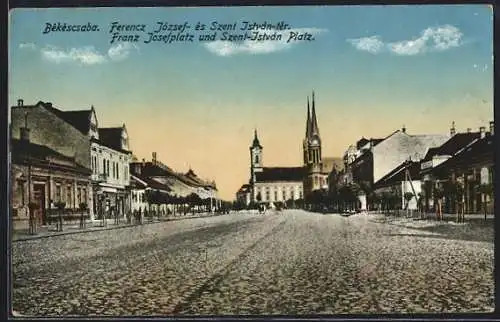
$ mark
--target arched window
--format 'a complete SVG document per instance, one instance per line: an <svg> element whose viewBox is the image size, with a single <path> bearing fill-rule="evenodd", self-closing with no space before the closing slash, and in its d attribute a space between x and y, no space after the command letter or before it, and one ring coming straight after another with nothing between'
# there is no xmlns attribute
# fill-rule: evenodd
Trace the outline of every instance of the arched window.
<svg viewBox="0 0 500 322"><path fill-rule="evenodd" d="M258 164L259 162L259 155L255 155L255 163Z"/></svg>

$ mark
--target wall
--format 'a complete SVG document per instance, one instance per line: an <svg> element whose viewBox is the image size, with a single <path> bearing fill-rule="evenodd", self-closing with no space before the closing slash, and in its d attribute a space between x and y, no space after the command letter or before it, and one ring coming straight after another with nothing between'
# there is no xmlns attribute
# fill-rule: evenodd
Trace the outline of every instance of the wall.
<svg viewBox="0 0 500 322"><path fill-rule="evenodd" d="M142 210L147 209L148 205L145 199L144 195L146 190L144 189L132 189L131 192L131 205L132 211L135 211L140 209Z"/></svg>
<svg viewBox="0 0 500 322"><path fill-rule="evenodd" d="M425 135L411 136L403 132L398 131L374 147L372 151L373 155L373 179L374 183L393 170L399 165L410 158L414 161L418 161L425 156L425 154L429 148L439 146L445 142L449 137L446 135Z"/></svg>
<svg viewBox="0 0 500 322"><path fill-rule="evenodd" d="M68 157L75 157L75 161L81 165L90 169L90 143L87 136L84 135L72 126L64 121L41 106L33 107L16 107L11 109L11 117L12 139L20 139L20 128L24 127L25 119L25 112L28 112L28 126L30 129L30 141L33 143L46 146Z"/></svg>
<svg viewBox="0 0 500 322"><path fill-rule="evenodd" d="M131 161L131 155L126 153L120 152L94 142L91 142L91 168L93 172L92 179L97 180L99 175L105 173L103 160L109 161L109 172L107 175L105 182L110 185L117 186L121 188L130 185L130 176L129 165ZM113 176L113 163L118 164L118 177Z"/></svg>
<svg viewBox="0 0 500 322"><path fill-rule="evenodd" d="M422 191L422 184L420 180L414 180L412 181L405 181L401 182L402 200L403 210L406 204L406 200L404 198L404 194L409 192L413 193L413 189L416 190L414 191L417 196L417 198L413 197L409 202L408 209L411 210L417 210L418 208L418 196ZM412 190L412 186L413 184L413 188Z"/></svg>
<svg viewBox="0 0 500 322"><path fill-rule="evenodd" d="M260 191L261 197L262 197L261 202L268 202L285 201L291 199L297 200L303 198L302 194L303 184L302 182L268 182L264 183L256 183L254 191L256 197ZM269 198L267 198L266 191L269 191ZM277 192L278 198L275 198L275 192Z"/></svg>

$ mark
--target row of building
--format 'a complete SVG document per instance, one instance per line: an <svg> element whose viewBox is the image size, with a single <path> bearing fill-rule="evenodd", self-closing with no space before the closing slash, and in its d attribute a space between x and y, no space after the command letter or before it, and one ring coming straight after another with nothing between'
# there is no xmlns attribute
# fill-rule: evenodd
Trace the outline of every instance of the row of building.
<svg viewBox="0 0 500 322"><path fill-rule="evenodd" d="M138 161L133 155L129 145L129 137L125 125L110 128L100 127L94 107L80 110L63 110L43 101L27 106L21 99L11 109L10 137L11 193L11 207L14 226L26 224L31 206L41 225L46 223L50 209L63 205L66 213L78 215L83 211L89 214L91 220L105 217L124 216L136 210L143 210L151 204L147 191L161 192L169 196L180 198L194 193L202 199L211 198L217 203L217 189L215 183L200 179L191 169L188 173L179 173L160 162L153 152L151 161ZM164 208L169 200L163 200Z"/></svg>
<svg viewBox="0 0 500 322"><path fill-rule="evenodd" d="M458 133L453 123L449 133L441 134L410 134L404 127L383 138L362 138L349 147L342 158L326 157L322 156L322 144L317 119L315 97L312 93L312 106L307 98L306 134L302 143L303 159L302 165L294 167L265 167L263 163L263 148L255 130L253 141L249 148L250 152L249 180L236 192L236 199L241 204L261 203L270 204L292 200L305 199L315 191L321 190L327 192L332 196L339 187L355 183L360 187L359 200L361 209L374 208L376 202L373 196L387 193L400 195L399 207L410 209L423 208L429 211L433 210L437 199L444 199L445 207L444 212L454 210L454 204L449 197L440 197L435 191L450 189L458 184L465 190L462 197L466 213L485 212L484 205L488 205L486 211L493 212L493 195L484 189L489 185L492 191L494 170L493 151L494 123L490 121L489 132L482 126L477 132L470 129L463 133ZM413 198L407 201L409 193L413 194Z"/></svg>
<svg viewBox="0 0 500 322"><path fill-rule="evenodd" d="M469 128L462 132L458 132L453 121L448 135L417 135L408 133L404 127L381 139L372 139L361 138L355 145L351 145L344 155L345 169L336 174L336 182L342 184L357 183L365 192L373 194L394 193L401 197L400 207L408 209L421 209L425 211L435 211L438 199L442 199L444 212L456 212L457 203L462 203L466 213L494 212L494 122L490 121L488 130L485 126L475 131ZM361 208L371 208L370 200L362 199ZM405 194L413 194L413 198L406 200Z"/></svg>

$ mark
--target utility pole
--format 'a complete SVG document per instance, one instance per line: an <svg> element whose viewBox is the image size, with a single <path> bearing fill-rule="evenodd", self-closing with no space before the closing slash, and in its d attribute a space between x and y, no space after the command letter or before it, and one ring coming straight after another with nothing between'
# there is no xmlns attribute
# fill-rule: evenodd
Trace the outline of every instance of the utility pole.
<svg viewBox="0 0 500 322"><path fill-rule="evenodd" d="M29 219L28 217L29 223L29 234L33 236L36 232L35 222L34 217L33 211L34 211L32 203L31 180L32 173L31 164L31 158L29 146L29 142L26 139L26 137L22 137L21 140L26 143L25 149L26 149L27 160L26 160L28 164L28 207ZM24 131L29 131L28 128L28 112L25 112L25 118ZM27 133L24 135L28 135Z"/></svg>

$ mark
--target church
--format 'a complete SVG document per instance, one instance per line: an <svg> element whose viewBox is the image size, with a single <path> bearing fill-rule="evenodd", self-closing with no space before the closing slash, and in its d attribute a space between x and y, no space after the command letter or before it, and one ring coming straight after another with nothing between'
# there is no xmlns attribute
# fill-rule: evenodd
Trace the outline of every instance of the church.
<svg viewBox="0 0 500 322"><path fill-rule="evenodd" d="M253 203L258 203L273 204L277 202L286 202L290 200L301 200L315 190L328 189L328 178L333 169L338 170L342 163L341 158L322 158L322 146L316 112L314 91L313 91L311 105L308 96L307 101L306 132L302 147L303 151L303 165L295 167L265 167L263 163L263 149L255 129L253 143L250 147L250 178L248 184L244 184L237 192L237 200L246 205Z"/></svg>

